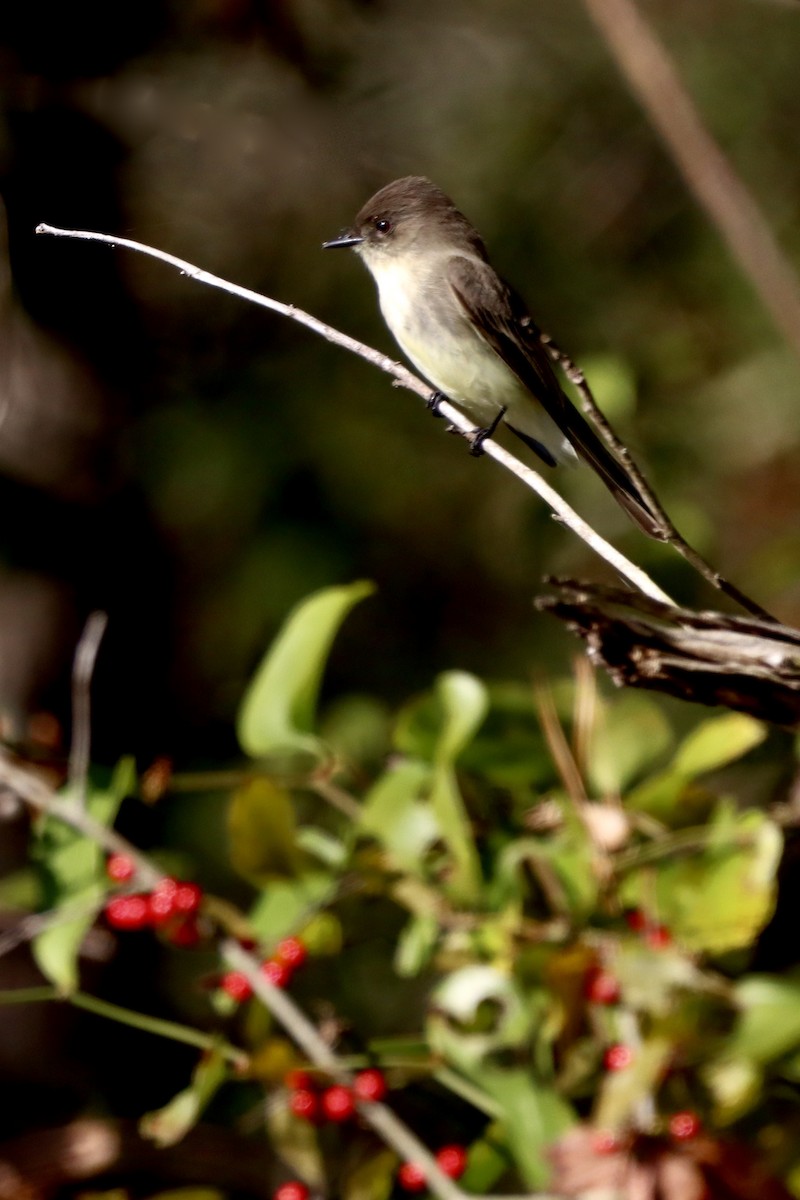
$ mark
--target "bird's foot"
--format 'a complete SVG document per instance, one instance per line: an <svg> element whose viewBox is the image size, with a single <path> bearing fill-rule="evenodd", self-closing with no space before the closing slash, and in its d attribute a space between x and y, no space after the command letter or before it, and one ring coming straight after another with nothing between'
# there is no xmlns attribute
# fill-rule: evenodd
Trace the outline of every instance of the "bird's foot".
<svg viewBox="0 0 800 1200"><path fill-rule="evenodd" d="M430 394L426 402L426 406L431 412L434 417L441 418L443 415L441 411L441 403L448 398L443 393L437 390Z"/></svg>
<svg viewBox="0 0 800 1200"><path fill-rule="evenodd" d="M485 453L484 448L484 443L492 438L496 430L506 411L506 407L501 407L493 419L489 426L476 430L469 438L471 443L470 448L470 453L472 456L479 457Z"/></svg>

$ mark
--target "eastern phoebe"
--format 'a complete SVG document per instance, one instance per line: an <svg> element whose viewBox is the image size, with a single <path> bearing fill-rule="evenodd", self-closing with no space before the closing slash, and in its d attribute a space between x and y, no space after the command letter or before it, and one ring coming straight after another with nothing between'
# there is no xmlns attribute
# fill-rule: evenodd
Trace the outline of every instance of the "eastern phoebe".
<svg viewBox="0 0 800 1200"><path fill-rule="evenodd" d="M647 535L662 538L659 522L627 473L561 389L537 328L520 297L494 272L479 234L448 197L425 177L409 176L386 185L363 206L352 227L324 244L324 248L354 247L375 279L383 317L402 350L438 391L455 402L482 426L472 446L478 453L482 441L493 433L500 419L549 466L576 461L576 450L594 469L624 509Z"/></svg>

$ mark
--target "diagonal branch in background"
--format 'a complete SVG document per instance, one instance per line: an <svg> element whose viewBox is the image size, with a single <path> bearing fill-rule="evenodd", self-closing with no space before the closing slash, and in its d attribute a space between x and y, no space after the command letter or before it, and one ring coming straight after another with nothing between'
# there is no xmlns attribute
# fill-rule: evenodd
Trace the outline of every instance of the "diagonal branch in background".
<svg viewBox="0 0 800 1200"><path fill-rule="evenodd" d="M120 246L148 255L176 268L196 281L219 289L303 324L327 340L356 354L393 377L396 385L406 388L429 401L432 388L397 362L330 326L304 311L225 280L171 254L129 239L89 231L71 230L40 224L35 232ZM536 471L521 462L493 440L487 440L483 445L484 452L518 477L547 503L556 519L569 528L617 571L645 595L662 602L671 603L670 598L647 574L596 533ZM479 428L448 401L442 401L437 408L465 437L472 438Z"/></svg>
<svg viewBox="0 0 800 1200"><path fill-rule="evenodd" d="M622 461L648 506L657 515L665 539L710 584L733 600L748 613L762 620L778 622L775 617L724 577L703 558L679 533L625 445L617 436L599 406L584 374L547 334L540 334L541 342L580 395L583 408L615 455Z"/></svg>
<svg viewBox="0 0 800 1200"><path fill-rule="evenodd" d="M720 233L741 270L750 281L776 325L800 359L800 281L777 242L759 206L706 127L664 47L632 0L584 0L585 8L601 34L622 75L664 142L687 184Z"/></svg>

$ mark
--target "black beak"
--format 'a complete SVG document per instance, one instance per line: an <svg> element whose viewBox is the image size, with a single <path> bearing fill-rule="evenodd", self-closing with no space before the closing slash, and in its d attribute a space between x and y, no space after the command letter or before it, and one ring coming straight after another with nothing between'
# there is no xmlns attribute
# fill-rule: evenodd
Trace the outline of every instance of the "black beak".
<svg viewBox="0 0 800 1200"><path fill-rule="evenodd" d="M364 241L363 237L355 234L349 230L343 230L337 237L324 243L322 248L326 249L337 248L345 248L357 246Z"/></svg>

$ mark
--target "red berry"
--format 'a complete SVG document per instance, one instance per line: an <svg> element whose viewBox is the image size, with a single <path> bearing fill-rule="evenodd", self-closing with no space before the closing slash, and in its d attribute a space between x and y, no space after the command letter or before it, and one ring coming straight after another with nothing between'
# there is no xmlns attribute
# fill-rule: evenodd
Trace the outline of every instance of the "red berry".
<svg viewBox="0 0 800 1200"><path fill-rule="evenodd" d="M262 964L260 969L265 978L274 986L278 988L283 988L287 986L290 981L292 972L288 967L274 959L268 959Z"/></svg>
<svg viewBox="0 0 800 1200"><path fill-rule="evenodd" d="M135 930L143 928L148 924L150 919L148 897L140 894L132 894L123 896L116 896L109 900L105 907L105 913L108 923L114 928L121 930Z"/></svg>
<svg viewBox="0 0 800 1200"><path fill-rule="evenodd" d="M655 949L661 949L669 946L672 942L672 936L668 928L662 924L657 924L647 929L645 933L645 939L648 945Z"/></svg>
<svg viewBox="0 0 800 1200"><path fill-rule="evenodd" d="M197 912L203 899L202 889L195 883L180 883L175 890L173 900L173 911L189 915Z"/></svg>
<svg viewBox="0 0 800 1200"><path fill-rule="evenodd" d="M241 972L233 970L223 974L220 984L221 989L237 1002L242 1002L248 999L252 995L253 989L247 977Z"/></svg>
<svg viewBox="0 0 800 1200"><path fill-rule="evenodd" d="M175 910L175 898L179 885L175 879L168 877L159 881L155 886L149 897L150 920L156 925L160 925L166 922L173 914Z"/></svg>
<svg viewBox="0 0 800 1200"><path fill-rule="evenodd" d="M317 1093L307 1088L300 1088L291 1093L289 1101L289 1107L292 1113L297 1117L313 1123L318 1117L320 1112L320 1100Z"/></svg>
<svg viewBox="0 0 800 1200"><path fill-rule="evenodd" d="M592 1149L595 1155L601 1156L619 1153L623 1147L623 1143L616 1135L609 1131L604 1130L600 1130L593 1135L592 1142Z"/></svg>
<svg viewBox="0 0 800 1200"><path fill-rule="evenodd" d="M648 923L646 915L639 909L630 909L625 914L625 920L629 928L635 932L642 932L647 927Z"/></svg>
<svg viewBox="0 0 800 1200"><path fill-rule="evenodd" d="M274 956L277 961L293 970L298 968L304 964L308 956L308 952L304 943L298 937L289 937L281 941Z"/></svg>
<svg viewBox="0 0 800 1200"><path fill-rule="evenodd" d="M120 853L115 853L110 856L106 863L106 872L109 879L117 883L126 882L133 878L136 870L134 862L128 855Z"/></svg>
<svg viewBox="0 0 800 1200"><path fill-rule="evenodd" d="M684 1111L674 1114L669 1120L669 1131L672 1137L679 1141L685 1141L693 1139L700 1132L701 1122L697 1115L691 1111Z"/></svg>
<svg viewBox="0 0 800 1200"><path fill-rule="evenodd" d="M362 1100L377 1102L383 1100L388 1091L387 1084L383 1072L375 1068L369 1068L358 1073L355 1077L353 1090L358 1098Z"/></svg>
<svg viewBox="0 0 800 1200"><path fill-rule="evenodd" d="M194 915L189 915L180 918L169 927L168 934L169 941L176 946L187 948L197 945L200 940L200 930Z"/></svg>
<svg viewBox="0 0 800 1200"><path fill-rule="evenodd" d="M299 1069L294 1069L287 1072L283 1081L286 1088L290 1090L299 1090L312 1088L313 1082L311 1075L306 1071Z"/></svg>
<svg viewBox="0 0 800 1200"><path fill-rule="evenodd" d="M402 1189L409 1192L416 1193L425 1190L427 1184L424 1170L421 1165L413 1162L405 1162L398 1168L397 1181Z"/></svg>
<svg viewBox="0 0 800 1200"><path fill-rule="evenodd" d="M307 1186L298 1181L288 1181L277 1188L273 1194L273 1200L308 1200L310 1194Z"/></svg>
<svg viewBox="0 0 800 1200"><path fill-rule="evenodd" d="M608 1048L605 1053L603 1061L606 1069L612 1071L622 1070L628 1067L633 1060L634 1055L631 1047L622 1043L618 1043Z"/></svg>
<svg viewBox="0 0 800 1200"><path fill-rule="evenodd" d="M352 1091L348 1088L341 1085L333 1085L322 1093L321 1101L323 1113L328 1120L336 1122L342 1122L351 1118L355 1112L355 1103Z"/></svg>
<svg viewBox="0 0 800 1200"><path fill-rule="evenodd" d="M620 988L616 977L611 973L599 967L594 967L588 972L585 980L584 991L586 997L591 1003L610 1005L617 1003L620 996Z"/></svg>
<svg viewBox="0 0 800 1200"><path fill-rule="evenodd" d="M451 1144L440 1149L436 1154L436 1160L443 1173L450 1178L457 1180L463 1175L467 1165L467 1151L461 1144Z"/></svg>

